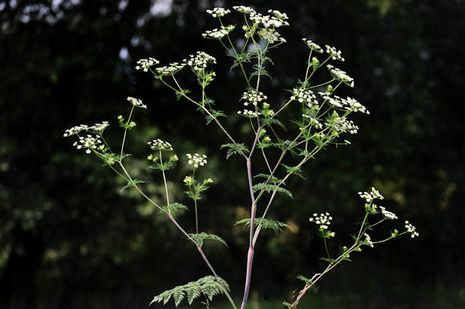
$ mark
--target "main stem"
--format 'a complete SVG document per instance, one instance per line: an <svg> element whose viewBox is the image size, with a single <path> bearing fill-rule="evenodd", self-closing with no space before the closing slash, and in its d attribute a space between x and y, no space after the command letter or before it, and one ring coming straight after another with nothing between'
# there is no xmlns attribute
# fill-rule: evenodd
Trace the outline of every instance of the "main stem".
<svg viewBox="0 0 465 309"><path fill-rule="evenodd" d="M250 292L251 280L253 264L254 254L254 245L253 240L254 230L254 226L256 215L256 211L257 207L255 197L253 191L252 165L251 161L251 157L249 156L246 161L247 169L247 174L252 205L251 206L250 226L249 237L249 245L247 257L246 276L245 280L244 289L243 299L241 305L241 309L245 309L247 305L249 293Z"/></svg>

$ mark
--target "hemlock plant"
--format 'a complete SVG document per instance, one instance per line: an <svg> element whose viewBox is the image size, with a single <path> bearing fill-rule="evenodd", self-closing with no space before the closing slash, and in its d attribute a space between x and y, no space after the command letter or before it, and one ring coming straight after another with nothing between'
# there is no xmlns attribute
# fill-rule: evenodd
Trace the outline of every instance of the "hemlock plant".
<svg viewBox="0 0 465 309"><path fill-rule="evenodd" d="M247 175L248 192L243 192L251 197L249 217L235 223L248 226L249 234L247 261L245 266L243 295L240 308L246 308L252 279L255 247L261 232L266 229L278 230L286 228L286 224L270 219L268 215L278 194L292 197L292 193L286 188L286 181L292 176L300 176L304 165L315 158L316 154L331 145L350 145L344 136L358 133L358 127L349 117L354 113L370 114L368 110L355 99L349 97L343 98L335 95L339 87L354 87L354 80L344 71L336 67L335 63L344 61L340 51L328 45L323 46L304 38L303 42L309 52L304 73L288 93L286 101L272 100L262 90L264 81L269 75L267 67L273 63L269 52L287 42L277 30L288 25L288 15L276 10L269 10L267 14L262 14L247 6L234 6L233 10L242 18L242 25L230 25L225 22L232 10L221 8L215 8L206 12L219 22L218 28L206 31L201 35L207 39L217 40L234 59L232 69L239 70L242 75L246 89L242 94L222 104L236 104L240 107L235 115L226 115L206 93L215 78L215 72L210 68L217 60L202 50L181 61L162 66L157 59L149 58L137 61L136 69L150 74L175 94L178 99L183 99L192 104L205 118L207 124L213 123L224 135L226 141L221 147L226 153L227 158L234 156L239 160L243 160ZM147 158L148 166L157 173L164 185L164 201L156 201L145 192L141 181L133 177L125 165L130 158L125 148L128 132L137 125L131 118L136 110L148 108L140 99L129 97L130 109L128 117L118 116L117 121L123 132L121 143L116 149L109 145L103 135L110 123L105 121L91 126L79 125L66 130L64 136L77 138L73 145L87 154L94 154L127 183L126 187L134 190L161 212L194 247L208 268L210 273L199 279L173 288L156 295L150 303L167 303L172 300L177 307L184 300L190 305L199 298L208 309L215 295L224 295L233 309L238 307L232 296L227 281L218 274L203 247L204 241L215 241L226 244L222 238L216 235L203 232L199 226L198 205L203 194L213 182L212 178L202 179L197 171L207 165L207 155L197 153L178 156L170 143L157 138L147 143L150 153ZM320 272L309 276L299 276L303 286L292 298L282 304L288 308L297 308L301 300L312 287L326 274L344 261L350 261L351 254L404 235L414 238L419 236L414 226L406 220L400 230L394 229L383 238L374 240L369 234L376 226L398 219L397 215L377 204L384 198L377 189L373 188L366 192L358 192L364 203L364 217L350 244L340 247L339 253L330 252L327 242L331 241L336 235L331 226L332 218L329 213L316 213L309 219L325 242L327 266ZM187 207L171 198L167 177L179 160L185 162L192 172L183 179L186 197L192 201ZM223 124L223 117L239 117L251 127L251 136L233 136ZM182 227L176 216L180 210L193 209L193 226ZM184 73L194 74L198 89L186 89L177 76ZM314 83L315 75L326 77L326 81L318 84ZM292 121L284 121L286 115L300 115ZM265 170L257 170L256 166L265 166Z"/></svg>

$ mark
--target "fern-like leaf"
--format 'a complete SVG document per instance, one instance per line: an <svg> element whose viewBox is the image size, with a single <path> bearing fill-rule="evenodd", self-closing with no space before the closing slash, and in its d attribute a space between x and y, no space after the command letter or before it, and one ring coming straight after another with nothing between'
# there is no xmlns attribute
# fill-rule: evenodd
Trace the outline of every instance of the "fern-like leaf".
<svg viewBox="0 0 465 309"><path fill-rule="evenodd" d="M203 232L195 234L190 234L190 235L195 242L200 246L203 246L204 241L206 240L210 240L219 242L223 244L227 247L227 245L224 239L214 234L210 234Z"/></svg>
<svg viewBox="0 0 465 309"><path fill-rule="evenodd" d="M275 232L279 232L280 231L284 228L288 228L289 226L285 223L275 220L264 218L258 218L253 222L255 222L255 226L261 226L261 229L267 230L271 230ZM236 222L235 225L239 225L243 224L249 226L251 221L250 218L245 218L247 219L243 219Z"/></svg>
<svg viewBox="0 0 465 309"><path fill-rule="evenodd" d="M120 190L123 191L130 188L137 186L139 184L145 183L147 181L143 181L138 179L133 179L129 181L128 181L126 185Z"/></svg>
<svg viewBox="0 0 465 309"><path fill-rule="evenodd" d="M223 111L219 110L215 110L211 109L210 112L210 114L207 114L205 117L207 122L207 126L209 124L216 119L220 117L226 117L226 115Z"/></svg>
<svg viewBox="0 0 465 309"><path fill-rule="evenodd" d="M185 299L187 299L188 304L191 305L195 299L199 298L202 295L204 295L211 301L215 295L226 294L229 290L229 286L226 281L219 277L211 276L207 276L194 281L190 282L186 284L175 287L172 289L165 291L158 295L153 298L149 305L151 305L154 303L162 303L165 305L173 298L176 307Z"/></svg>
<svg viewBox="0 0 465 309"><path fill-rule="evenodd" d="M242 143L236 144L232 143L229 143L221 145L220 149L226 148L227 150L227 160L230 156L238 154L241 155L245 155L249 152L248 151L247 147L243 144Z"/></svg>
<svg viewBox="0 0 465 309"><path fill-rule="evenodd" d="M276 191L276 192L284 194L290 197L291 198L293 197L292 193L290 191L275 184L274 184L259 183L253 186L253 192L261 191L264 191L268 193Z"/></svg>
<svg viewBox="0 0 465 309"><path fill-rule="evenodd" d="M188 207L180 203L178 203L174 202L176 203L171 203L170 205L163 207L162 207L165 212L170 213L172 214L170 215L176 216L183 213L188 210Z"/></svg>

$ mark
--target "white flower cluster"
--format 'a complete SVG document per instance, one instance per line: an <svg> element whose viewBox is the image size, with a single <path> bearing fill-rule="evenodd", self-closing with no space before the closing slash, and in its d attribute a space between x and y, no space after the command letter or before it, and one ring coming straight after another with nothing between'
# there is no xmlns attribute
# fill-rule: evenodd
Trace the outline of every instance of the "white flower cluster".
<svg viewBox="0 0 465 309"><path fill-rule="evenodd" d="M173 75L183 69L186 65L187 64L183 63L174 62L166 66L163 66L155 68L156 73L157 73L162 76L166 76Z"/></svg>
<svg viewBox="0 0 465 309"><path fill-rule="evenodd" d="M88 130L88 126L86 125L77 125L65 130L64 134L62 135L65 137L67 137L78 134L83 131L87 131Z"/></svg>
<svg viewBox="0 0 465 309"><path fill-rule="evenodd" d="M247 118L254 118L258 117L259 113L257 112L245 109L243 111L239 111L236 113Z"/></svg>
<svg viewBox="0 0 465 309"><path fill-rule="evenodd" d="M288 20L289 18L287 14L279 11L277 10L270 9L269 8L268 13L272 15L276 18L280 20Z"/></svg>
<svg viewBox="0 0 465 309"><path fill-rule="evenodd" d="M186 64L192 68L195 72L198 72L204 70L207 66L208 63L216 63L216 59L212 56L204 52L200 51L199 51L194 55L190 55L188 60L185 60Z"/></svg>
<svg viewBox="0 0 465 309"><path fill-rule="evenodd" d="M108 127L109 127L109 122L107 121L102 121L101 123L97 123L92 126L89 127L89 130L93 131L99 134L103 133L104 130Z"/></svg>
<svg viewBox="0 0 465 309"><path fill-rule="evenodd" d="M416 227L412 225L409 221L405 221L405 228L406 228L408 233L410 233L410 237L412 238L419 237L419 233L416 231Z"/></svg>
<svg viewBox="0 0 465 309"><path fill-rule="evenodd" d="M188 164L194 167L194 168L198 168L199 166L203 166L207 164L207 156L205 155L201 155L197 153L192 154L194 155L188 153L186 155L188 159Z"/></svg>
<svg viewBox="0 0 465 309"><path fill-rule="evenodd" d="M338 108L343 108L343 105L340 97L333 95L335 96L331 96L331 94L326 92L318 92L319 95L329 104L333 107Z"/></svg>
<svg viewBox="0 0 465 309"><path fill-rule="evenodd" d="M311 216L309 219L309 221L318 225L320 230L328 230L332 220L333 219L327 211L326 213L322 213L318 214L319 213L314 213L312 218Z"/></svg>
<svg viewBox="0 0 465 309"><path fill-rule="evenodd" d="M320 53L323 53L323 48L322 50L321 46L316 43L315 43L311 40L310 39L302 38L303 42L313 51Z"/></svg>
<svg viewBox="0 0 465 309"><path fill-rule="evenodd" d="M393 220L398 219L397 215L390 211L386 210L386 208L382 206L378 207L381 209L381 213L386 219Z"/></svg>
<svg viewBox="0 0 465 309"><path fill-rule="evenodd" d="M159 61L157 59L150 57L146 59L141 59L137 61L137 66L134 68L137 70L141 70L144 72L148 72L148 71L152 66L160 64L159 63Z"/></svg>
<svg viewBox="0 0 465 309"><path fill-rule="evenodd" d="M240 5L242 6L233 6L233 9L241 13L246 14L250 14L256 11L252 8L247 6Z"/></svg>
<svg viewBox="0 0 465 309"><path fill-rule="evenodd" d="M327 67L331 75L334 79L342 82L346 84L351 87L354 87L354 79L347 74L346 72L331 65L327 65Z"/></svg>
<svg viewBox="0 0 465 309"><path fill-rule="evenodd" d="M158 150L162 151L167 150L173 150L172 145L168 142L164 141L160 139L155 139L151 141L150 141L147 143L152 150Z"/></svg>
<svg viewBox="0 0 465 309"><path fill-rule="evenodd" d="M72 145L78 149L85 149L86 154L91 154L93 149L94 150L101 151L105 149L105 146L100 137L101 136L91 135L87 134L89 135L84 136L80 136L78 141L74 142Z"/></svg>
<svg viewBox="0 0 465 309"><path fill-rule="evenodd" d="M244 92L241 98L244 102L244 106L248 106L250 104L257 106L258 104L259 103L267 99L267 96L265 95L261 92L254 90L249 90L246 92Z"/></svg>
<svg viewBox="0 0 465 309"><path fill-rule="evenodd" d="M66 129L63 135L64 137L68 137L70 136L79 134L80 132L87 131L92 131L99 134L103 133L103 132L109 125L108 121L102 121L104 122L94 124L93 126L83 125L83 124Z"/></svg>
<svg viewBox="0 0 465 309"><path fill-rule="evenodd" d="M250 14L250 20L255 24L260 24L265 28L278 28L284 26L288 26L289 24L287 15L276 10L269 10L268 12L272 14L270 15L264 15L255 11L251 11Z"/></svg>
<svg viewBox="0 0 465 309"><path fill-rule="evenodd" d="M351 120L349 120L345 117L340 117L339 120L334 127L334 128L338 133L342 133L357 134L359 129L359 127Z"/></svg>
<svg viewBox="0 0 465 309"><path fill-rule="evenodd" d="M291 100L293 100L306 104L310 107L319 105L315 94L311 90L307 90L300 88L293 88L292 93Z"/></svg>
<svg viewBox="0 0 465 309"><path fill-rule="evenodd" d="M224 8L219 7L209 10L205 11L212 16L216 18L225 16L226 15L230 13L230 10Z"/></svg>
<svg viewBox="0 0 465 309"><path fill-rule="evenodd" d="M363 199L368 203L372 202L373 200L378 199L383 200L384 198L376 188L372 187L370 192L358 192L359 196Z"/></svg>
<svg viewBox="0 0 465 309"><path fill-rule="evenodd" d="M364 238L363 242L364 244L369 246L373 248L374 246L374 245L369 234L365 233L364 234Z"/></svg>
<svg viewBox="0 0 465 309"><path fill-rule="evenodd" d="M342 56L341 51L336 49L337 48L327 45L325 45L326 49L326 52L331 58L333 60L345 61L345 60Z"/></svg>
<svg viewBox="0 0 465 309"><path fill-rule="evenodd" d="M134 107L138 107L144 109L145 109L148 107L144 104L143 104L141 99L139 99L132 97L127 97L127 101L129 101Z"/></svg>
<svg viewBox="0 0 465 309"><path fill-rule="evenodd" d="M363 105L355 99L350 97L345 98L347 99L341 99L342 102L346 110L354 112L360 112L366 114L370 114L370 113L364 105Z"/></svg>
<svg viewBox="0 0 465 309"><path fill-rule="evenodd" d="M366 114L370 114L370 113L365 106L364 106L354 98L348 97L344 99L336 95L330 96L332 95L326 92L318 92L319 95L329 104L335 108L338 108L353 112L360 112Z"/></svg>
<svg viewBox="0 0 465 309"><path fill-rule="evenodd" d="M283 38L279 32L278 32L273 28L264 28L257 31L258 35L263 39L267 41L271 44L276 42L280 42L285 43L287 42L285 38Z"/></svg>
<svg viewBox="0 0 465 309"><path fill-rule="evenodd" d="M202 35L204 38L213 39L222 39L232 31L234 30L235 26L233 25L230 25L226 26L220 26L222 27L218 29L216 28L212 30L208 30L203 33Z"/></svg>

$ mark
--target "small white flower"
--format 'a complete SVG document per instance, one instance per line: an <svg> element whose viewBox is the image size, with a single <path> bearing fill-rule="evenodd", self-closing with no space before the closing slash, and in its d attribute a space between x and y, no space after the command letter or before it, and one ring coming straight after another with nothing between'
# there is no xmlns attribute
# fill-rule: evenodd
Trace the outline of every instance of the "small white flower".
<svg viewBox="0 0 465 309"><path fill-rule="evenodd" d="M318 105L318 101L315 94L311 90L307 90L302 88L294 88L292 91L292 96L289 98L292 100L300 102L298 103L303 103L308 105L308 107L316 106Z"/></svg>
<svg viewBox="0 0 465 309"><path fill-rule="evenodd" d="M134 68L137 70L141 70L144 72L148 72L149 68L153 66L159 64L159 62L157 59L150 57L146 59L141 59L137 61L137 66Z"/></svg>
<svg viewBox="0 0 465 309"><path fill-rule="evenodd" d="M405 228L406 228L408 233L410 233L410 237L412 238L419 237L419 233L416 231L416 227L413 226L409 221L405 221Z"/></svg>
<svg viewBox="0 0 465 309"><path fill-rule="evenodd" d="M370 114L370 113L366 108L365 106L364 106L355 99L354 99L350 97L345 98L347 99L342 99L342 102L346 110L354 112L360 112L366 114Z"/></svg>
<svg viewBox="0 0 465 309"><path fill-rule="evenodd" d="M250 104L257 106L258 104L259 103L265 100L267 100L267 96L265 95L261 92L254 90L249 90L246 92L244 92L241 98L244 102L244 106L248 106Z"/></svg>
<svg viewBox="0 0 465 309"><path fill-rule="evenodd" d="M258 117L259 114L257 112L245 109L243 111L239 111L236 113L244 117L249 118L254 118Z"/></svg>
<svg viewBox="0 0 465 309"><path fill-rule="evenodd" d="M167 150L173 150L172 145L168 142L164 141L160 139L155 139L151 141L150 141L147 143L152 150L162 151Z"/></svg>
<svg viewBox="0 0 465 309"><path fill-rule="evenodd" d="M320 45L319 45L315 43L311 40L310 39L302 38L303 42L313 51L317 52L318 53L322 53L324 52Z"/></svg>
<svg viewBox="0 0 465 309"><path fill-rule="evenodd" d="M280 20L288 20L289 18L287 14L279 11L278 10L274 10L270 9L269 11L268 9L268 13L272 14L275 17Z"/></svg>
<svg viewBox="0 0 465 309"><path fill-rule="evenodd" d="M286 43L287 41L283 38L279 32L278 32L273 28L264 28L259 30L258 30L257 34L263 39L267 41L271 44L278 42Z"/></svg>
<svg viewBox="0 0 465 309"><path fill-rule="evenodd" d="M129 101L134 107L138 107L144 109L145 109L148 107L144 104L143 104L141 99L139 99L132 97L127 97L127 101Z"/></svg>
<svg viewBox="0 0 465 309"><path fill-rule="evenodd" d="M81 125L71 127L71 128L65 130L64 134L62 135L65 137L67 137L78 134L83 131L86 131L90 128L86 125L81 124Z"/></svg>
<svg viewBox="0 0 465 309"><path fill-rule="evenodd" d="M194 184L195 182L194 178L190 176L186 176L183 181L186 185L190 186Z"/></svg>
<svg viewBox="0 0 465 309"><path fill-rule="evenodd" d="M278 28L284 26L288 26L289 24L286 19L279 18L275 15L264 15L254 11L253 10L250 14L250 20L255 24L261 25L265 28Z"/></svg>
<svg viewBox="0 0 465 309"><path fill-rule="evenodd" d="M337 48L327 45L325 45L326 49L326 52L331 58L333 60L345 61L341 54L341 51L336 49Z"/></svg>
<svg viewBox="0 0 465 309"><path fill-rule="evenodd" d="M89 127L89 130L91 130L98 134L102 134L105 129L109 126L109 122L107 121L102 121L101 123L97 123L92 126Z"/></svg>
<svg viewBox="0 0 465 309"><path fill-rule="evenodd" d="M205 166L207 163L207 156L202 154L202 155L197 153L191 154L186 154L188 161L187 163L195 168L197 168L200 166Z"/></svg>
<svg viewBox="0 0 465 309"><path fill-rule="evenodd" d="M369 203L376 199L380 199L381 200L385 198L380 194L380 193L378 190L373 187L372 187L370 192L358 192L359 196L363 199L368 203Z"/></svg>
<svg viewBox="0 0 465 309"><path fill-rule="evenodd" d="M309 220L310 222L314 223L319 226L319 231L328 230L332 220L333 219L328 212L324 212L326 213L319 213L321 214L315 213L314 212L313 217L310 217Z"/></svg>
<svg viewBox="0 0 465 309"><path fill-rule="evenodd" d="M374 245L369 234L365 233L364 234L364 238L363 242L364 244L369 246L373 248L374 246Z"/></svg>
<svg viewBox="0 0 465 309"><path fill-rule="evenodd" d="M87 154L91 154L93 149L94 150L99 151L103 151L105 148L105 146L100 137L101 136L87 134L89 135L84 136L80 136L78 141L74 142L73 145L77 149L84 149L86 153Z"/></svg>
<svg viewBox="0 0 465 309"><path fill-rule="evenodd" d="M354 87L354 79L348 75L345 71L338 69L331 65L327 65L327 67L330 72L330 73L334 79L342 82L346 84L351 87Z"/></svg>
<svg viewBox="0 0 465 309"><path fill-rule="evenodd" d="M218 8L214 8L211 10L207 10L206 12L211 15L211 16L216 18L225 16L226 15L230 13L230 10L225 8L217 7Z"/></svg>
<svg viewBox="0 0 465 309"><path fill-rule="evenodd" d="M80 132L87 131L91 131L98 134L102 134L105 129L109 126L109 122L107 121L102 121L104 122L94 124L94 125L90 126L81 124L82 125L74 126L66 130L65 131L63 135L64 137L68 137L70 136L79 134Z"/></svg>
<svg viewBox="0 0 465 309"><path fill-rule="evenodd" d="M392 220L398 219L397 215L390 211L386 210L386 208L382 206L380 206L381 212L383 216L387 219Z"/></svg>
<svg viewBox="0 0 465 309"><path fill-rule="evenodd" d="M247 6L240 5L242 6L233 6L233 9L241 13L246 14L250 14L256 11L252 8Z"/></svg>
<svg viewBox="0 0 465 309"><path fill-rule="evenodd" d="M206 68L208 63L216 63L216 59L212 56L204 52L200 51L199 51L194 55L190 55L188 60L184 60L185 64L186 64L191 67L194 72L199 72L205 69Z"/></svg>
<svg viewBox="0 0 465 309"><path fill-rule="evenodd" d="M233 25L229 25L227 26L221 26L221 28L219 29L208 30L203 33L202 35L204 38L213 39L221 39L230 33L236 27Z"/></svg>
<svg viewBox="0 0 465 309"><path fill-rule="evenodd" d="M357 133L359 128L355 125L353 121L349 120L345 117L343 117L339 116L337 112L333 110L333 113L329 115L326 119L325 124L327 127L332 128L335 132L340 133L344 133L355 134Z"/></svg>
<svg viewBox="0 0 465 309"><path fill-rule="evenodd" d="M167 66L163 66L155 68L155 71L158 75L163 76L168 76L173 75L183 69L186 65L187 64L183 63L182 63L175 62L171 63Z"/></svg>

